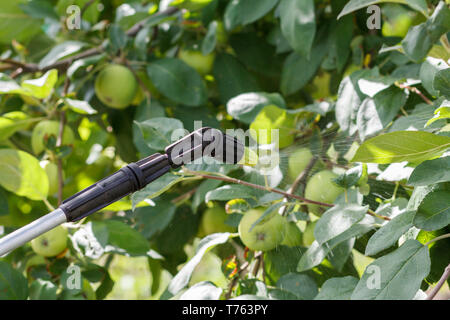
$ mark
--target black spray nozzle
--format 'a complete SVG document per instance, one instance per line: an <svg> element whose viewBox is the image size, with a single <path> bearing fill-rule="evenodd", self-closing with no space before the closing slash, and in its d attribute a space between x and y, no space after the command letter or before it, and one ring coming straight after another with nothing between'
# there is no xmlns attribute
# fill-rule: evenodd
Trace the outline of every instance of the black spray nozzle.
<svg viewBox="0 0 450 320"><path fill-rule="evenodd" d="M193 161L202 157L207 156L228 164L236 164L243 158L245 149L243 144L237 139L225 134L219 130L207 127L204 127L189 134L178 141L166 147L165 152L168 157L170 164L174 168L193 162Z"/></svg>

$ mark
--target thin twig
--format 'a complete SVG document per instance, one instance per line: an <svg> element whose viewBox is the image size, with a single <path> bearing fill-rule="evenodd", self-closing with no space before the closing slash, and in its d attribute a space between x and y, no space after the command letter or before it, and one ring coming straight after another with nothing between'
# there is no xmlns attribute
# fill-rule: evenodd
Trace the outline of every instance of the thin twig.
<svg viewBox="0 0 450 320"><path fill-rule="evenodd" d="M414 87L404 84L397 83L396 86L402 89L406 89L411 91L420 96L424 102L430 105L433 105L433 102L424 95L420 90L415 87Z"/></svg>
<svg viewBox="0 0 450 320"><path fill-rule="evenodd" d="M64 187L63 174L62 161L59 157L55 160L57 161L58 177L58 206L61 204L63 195L63 185ZM56 143L56 147L60 147L62 145L64 129L65 121L65 111L62 111L61 113L59 126L59 130L57 139Z"/></svg>
<svg viewBox="0 0 450 320"><path fill-rule="evenodd" d="M433 300L433 299L437 294L440 290L450 275L450 263L445 269L440 279L434 288L430 292L425 300Z"/></svg>
<svg viewBox="0 0 450 320"><path fill-rule="evenodd" d="M10 64L15 65L22 69L21 73L29 72L33 73L38 71L45 72L52 69L57 69L63 71L67 69L74 61L95 55L102 53L105 49L105 45L101 45L96 47L90 48L84 51L77 54L61 60L47 66L41 68L38 64L24 63L10 59L0 59L0 62L2 62ZM158 16L168 16L172 15L178 11L178 8L174 7L169 7L168 9L157 13L137 23L130 28L126 31L126 35L130 37L134 37L145 25L150 18L154 18Z"/></svg>
<svg viewBox="0 0 450 320"><path fill-rule="evenodd" d="M296 199L306 203L318 205L324 207L333 207L336 205L327 203L312 200L274 188L262 186L237 179L226 176L216 176L188 170L186 173L198 176L203 178L221 181L238 184L244 185L250 187L264 191L276 193L280 194L288 198ZM389 217L381 216L369 209L367 212L368 214L379 218L387 221L391 220Z"/></svg>
<svg viewBox="0 0 450 320"><path fill-rule="evenodd" d="M83 14L86 12L90 5L91 5L97 0L89 0L82 8L80 12L80 17L83 17Z"/></svg>
<svg viewBox="0 0 450 320"><path fill-rule="evenodd" d="M303 187L304 185L303 190L305 189L306 181L309 174L309 173L314 166L317 161L318 157L312 157L309 162L305 169L299 174L287 192L293 194L295 193L298 188L302 183ZM287 211L287 206L286 206L281 209L281 213L284 217ZM285 196L284 201L288 200Z"/></svg>
<svg viewBox="0 0 450 320"><path fill-rule="evenodd" d="M175 204L190 198L197 190L199 188L193 188L187 192L171 200L172 203Z"/></svg>
<svg viewBox="0 0 450 320"><path fill-rule="evenodd" d="M432 239L423 245L426 246L427 246L434 242L447 238L450 238L450 233L446 234L436 237Z"/></svg>

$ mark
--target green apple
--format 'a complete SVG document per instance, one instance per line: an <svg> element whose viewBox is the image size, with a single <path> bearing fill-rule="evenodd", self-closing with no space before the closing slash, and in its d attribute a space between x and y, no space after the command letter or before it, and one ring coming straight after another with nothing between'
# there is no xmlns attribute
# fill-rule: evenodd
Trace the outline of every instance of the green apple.
<svg viewBox="0 0 450 320"><path fill-rule="evenodd" d="M137 71L136 74L140 81L143 83L150 93L152 98L154 98L158 99L160 96L160 94L155 87L146 73L141 71ZM133 105L138 105L144 100L145 96L145 94L143 90L140 85L138 85L138 89L136 94L131 103Z"/></svg>
<svg viewBox="0 0 450 320"><path fill-rule="evenodd" d="M197 11L201 10L212 2L212 0L173 0L171 3L172 6L178 6L178 7L186 9L190 11Z"/></svg>
<svg viewBox="0 0 450 320"><path fill-rule="evenodd" d="M87 300L96 300L96 294L94 290L88 280L84 279L83 278L83 283L81 295Z"/></svg>
<svg viewBox="0 0 450 320"><path fill-rule="evenodd" d="M275 211L261 221L251 229L252 225L261 217L265 210L263 209L252 209L246 212L240 222L238 229L241 240L249 249L257 251L268 251L273 249L283 241L286 231L286 219Z"/></svg>
<svg viewBox="0 0 450 320"><path fill-rule="evenodd" d="M110 64L101 70L101 71L96 78L95 83L95 92L100 101L111 108L118 109L123 109L130 105L134 99L138 90L138 84L131 70L122 65L116 64Z"/></svg>
<svg viewBox="0 0 450 320"><path fill-rule="evenodd" d="M51 136L57 137L59 133L60 122L53 120L45 120L38 123L34 128L32 132L31 140L31 144L33 152L37 155L44 151L45 147L45 141ZM74 134L72 130L69 126L65 125L64 127L62 139L62 145L69 145L73 144L74 140Z"/></svg>
<svg viewBox="0 0 450 320"><path fill-rule="evenodd" d="M268 144L276 143L280 149L291 145L294 141L294 132L292 132L295 127L295 117L284 110L275 105L267 105L261 110L250 125L250 134L258 143L263 145ZM278 130L279 136L278 137L279 141L272 141L272 130Z"/></svg>
<svg viewBox="0 0 450 320"><path fill-rule="evenodd" d="M211 53L207 55L203 55L200 51L195 50L181 49L179 52L178 57L183 61L202 75L205 75L210 73L212 69L215 57L215 53Z"/></svg>
<svg viewBox="0 0 450 320"><path fill-rule="evenodd" d="M315 241L314 232L315 226L318 220L316 220L316 221L308 223L303 234L303 246L308 247Z"/></svg>
<svg viewBox="0 0 450 320"><path fill-rule="evenodd" d="M286 224L286 233L284 238L281 244L286 246L293 247L299 246L303 244L302 235L302 234L299 228L295 222L290 222Z"/></svg>
<svg viewBox="0 0 450 320"><path fill-rule="evenodd" d="M59 183L58 176L58 166L55 164L47 160L44 160L40 162L40 166L46 171L49 181L49 190L47 194L52 195L58 192ZM64 173L63 175L63 181L64 179Z"/></svg>
<svg viewBox="0 0 450 320"><path fill-rule="evenodd" d="M312 153L311 152L308 148L299 148L289 155L288 162L288 176L291 181L294 181L306 168L310 162L313 157Z"/></svg>
<svg viewBox="0 0 450 320"><path fill-rule="evenodd" d="M313 80L312 84L311 85L311 97L316 100L324 99L325 98L330 97L331 94L329 89L330 87L331 74L327 72L322 71L318 73L318 74Z"/></svg>
<svg viewBox="0 0 450 320"><path fill-rule="evenodd" d="M66 249L67 245L68 233L67 229L61 226L57 226L57 227L43 234L36 238L31 241L31 246L34 252L41 256L48 257L52 257L56 256Z"/></svg>
<svg viewBox="0 0 450 320"><path fill-rule="evenodd" d="M397 16L391 21L385 21L382 26L382 35L386 37L405 37L407 33L413 22L412 18L409 14L405 13Z"/></svg>
<svg viewBox="0 0 450 320"><path fill-rule="evenodd" d="M309 180L306 186L305 191L305 198L315 201L332 204L340 194L344 193L344 189L335 184L332 180L338 177L338 175L329 170L322 170L313 175ZM323 213L324 209L318 205L312 204L308 204L309 211L316 215L320 215Z"/></svg>
<svg viewBox="0 0 450 320"><path fill-rule="evenodd" d="M204 235L208 235L213 233L230 232L236 232L235 228L224 223L229 218L227 214L223 207L218 206L214 206L214 207L206 209L202 216L200 225L200 229Z"/></svg>

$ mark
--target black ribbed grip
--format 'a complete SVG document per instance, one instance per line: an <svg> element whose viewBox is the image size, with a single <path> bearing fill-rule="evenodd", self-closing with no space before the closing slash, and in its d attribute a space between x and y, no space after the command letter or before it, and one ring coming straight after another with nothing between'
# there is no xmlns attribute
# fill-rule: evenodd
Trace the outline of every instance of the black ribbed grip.
<svg viewBox="0 0 450 320"><path fill-rule="evenodd" d="M154 154L135 163L129 164L113 174L103 179L63 201L60 207L66 215L68 221L77 221L103 208L127 195L140 189L152 181L158 178L170 170L170 165L166 155Z"/></svg>

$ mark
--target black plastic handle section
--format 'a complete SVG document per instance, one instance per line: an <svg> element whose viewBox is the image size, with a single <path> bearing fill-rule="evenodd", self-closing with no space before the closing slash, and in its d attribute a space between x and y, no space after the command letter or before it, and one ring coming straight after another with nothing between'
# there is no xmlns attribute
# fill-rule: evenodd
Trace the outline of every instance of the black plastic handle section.
<svg viewBox="0 0 450 320"><path fill-rule="evenodd" d="M131 163L121 169L113 174L101 180L63 201L60 207L64 212L68 221L77 221L105 207L129 194L141 189L170 170L171 166L166 155L158 154L154 154L135 163Z"/></svg>

